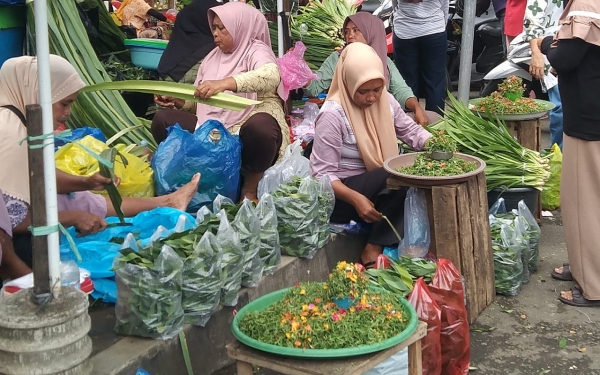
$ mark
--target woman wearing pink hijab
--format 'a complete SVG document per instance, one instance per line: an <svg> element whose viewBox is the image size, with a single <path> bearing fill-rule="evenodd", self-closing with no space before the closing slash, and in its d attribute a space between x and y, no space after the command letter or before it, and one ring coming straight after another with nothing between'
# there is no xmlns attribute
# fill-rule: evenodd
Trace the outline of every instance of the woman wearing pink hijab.
<svg viewBox="0 0 600 375"><path fill-rule="evenodd" d="M192 132L208 120L213 119L220 121L232 134L239 134L242 145L242 164L243 182L241 198L257 199L257 186L265 170L275 163L281 152L289 142L289 129L285 121L282 102L283 91L280 75L275 56L271 49L270 37L267 23L262 13L253 7L241 2L232 2L212 8L208 12L208 19L211 26L216 47L204 59L199 69L196 81L197 88L195 95L200 98L206 99L219 92L228 92L243 97L261 101L259 105L252 106L242 111L233 111L202 104L198 104L167 98L158 98L157 103L168 107L186 110L195 109L195 115L185 111L169 110L161 110L155 115L152 125L152 133L158 143L167 137L167 128L177 123L183 128Z"/></svg>

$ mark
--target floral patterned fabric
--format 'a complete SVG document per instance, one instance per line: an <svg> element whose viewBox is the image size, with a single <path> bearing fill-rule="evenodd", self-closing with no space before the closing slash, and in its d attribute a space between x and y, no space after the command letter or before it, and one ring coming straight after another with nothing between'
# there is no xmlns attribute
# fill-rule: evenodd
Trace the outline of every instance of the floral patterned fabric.
<svg viewBox="0 0 600 375"><path fill-rule="evenodd" d="M563 0L528 0L527 3L524 22L524 39L527 41L545 36L554 35L560 26L559 21L561 15L563 11Z"/></svg>
<svg viewBox="0 0 600 375"><path fill-rule="evenodd" d="M2 194L2 197L9 215L10 223L12 228L14 228L24 220L27 215L28 211L28 206L24 201L17 199L5 194Z"/></svg>

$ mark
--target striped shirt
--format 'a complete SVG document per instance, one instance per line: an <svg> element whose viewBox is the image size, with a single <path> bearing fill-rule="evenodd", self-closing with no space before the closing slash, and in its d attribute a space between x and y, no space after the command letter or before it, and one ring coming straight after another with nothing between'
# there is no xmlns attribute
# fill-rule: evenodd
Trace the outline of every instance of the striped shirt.
<svg viewBox="0 0 600 375"><path fill-rule="evenodd" d="M396 36L401 39L410 39L445 32L448 17L449 5L449 0L424 0L418 3L410 3L399 0L394 10L393 23L393 29Z"/></svg>
<svg viewBox="0 0 600 375"><path fill-rule="evenodd" d="M326 174L334 181L368 172L358 149L357 142L352 128L341 105L333 101L325 101L315 121L316 132L310 162L310 175L319 177ZM393 123L397 137L405 142L415 150L421 150L431 134L422 127L414 122L402 109L399 103L388 92Z"/></svg>

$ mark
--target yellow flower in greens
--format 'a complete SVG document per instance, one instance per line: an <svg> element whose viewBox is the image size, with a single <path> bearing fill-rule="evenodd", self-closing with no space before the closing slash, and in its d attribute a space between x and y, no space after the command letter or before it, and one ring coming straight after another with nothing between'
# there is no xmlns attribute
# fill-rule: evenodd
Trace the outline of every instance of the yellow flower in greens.
<svg viewBox="0 0 600 375"><path fill-rule="evenodd" d="M347 262L345 261L341 261L340 263L339 261L337 268L340 270L345 270L347 266Z"/></svg>
<svg viewBox="0 0 600 375"><path fill-rule="evenodd" d="M301 289L300 292L301 295L305 295L306 294L306 290L305 289Z"/></svg>

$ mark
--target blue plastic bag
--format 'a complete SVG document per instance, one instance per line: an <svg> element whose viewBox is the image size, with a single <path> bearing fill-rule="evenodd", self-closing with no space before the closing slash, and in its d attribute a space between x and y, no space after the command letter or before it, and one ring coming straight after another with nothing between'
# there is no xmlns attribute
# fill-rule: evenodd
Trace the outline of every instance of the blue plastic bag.
<svg viewBox="0 0 600 375"><path fill-rule="evenodd" d="M0 0L0 5L10 5L25 4L25 0Z"/></svg>
<svg viewBox="0 0 600 375"><path fill-rule="evenodd" d="M152 160L152 167L154 171L155 190L157 195L164 195L172 192L189 182L195 173L201 173L201 178L198 190L188 207L188 212L195 212L204 205L210 205L216 196L220 194L237 202L239 185L241 160L241 144L238 137L231 135L219 121L209 120L199 127L193 134L183 129L177 124L169 128L166 140L161 143L155 153Z"/></svg>
<svg viewBox="0 0 600 375"><path fill-rule="evenodd" d="M62 146L66 144L74 141L79 140L89 135L102 142L106 143L107 139L106 138L100 129L96 128L87 127L83 127L72 130L71 135L67 137L63 137L67 140L64 140L55 138L55 150Z"/></svg>

